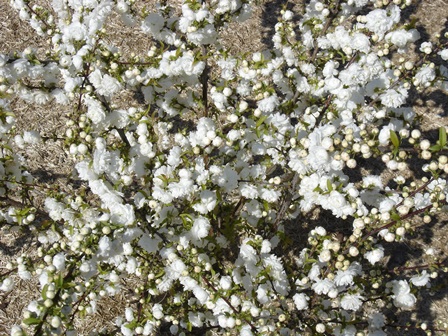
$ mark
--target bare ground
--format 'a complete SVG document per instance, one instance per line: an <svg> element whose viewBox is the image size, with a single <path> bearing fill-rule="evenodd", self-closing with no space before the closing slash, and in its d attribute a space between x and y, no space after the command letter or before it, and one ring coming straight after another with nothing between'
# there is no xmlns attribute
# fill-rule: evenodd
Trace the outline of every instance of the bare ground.
<svg viewBox="0 0 448 336"><path fill-rule="evenodd" d="M273 26L283 4L288 1L276 0L264 0L256 9L252 19L238 26L234 24L222 33L224 43L237 52L251 52L270 47L270 38L273 34ZM414 238L408 239L398 247L394 247L388 252L393 256L389 262L398 264L411 257L415 263L424 263L427 258L424 251L430 247L435 249L440 260L445 259L448 253L448 216L440 216L439 220L435 220L428 225L419 224ZM64 186L70 178L72 169L70 159L64 151L62 142L58 140L50 140L43 146L37 146L28 158L32 172L43 185L58 183ZM0 0L0 52L21 51L27 47L33 47L43 56L48 41L37 36L32 29L18 19L17 15L10 7L7 0ZM47 137L60 137L70 110L53 104L37 107L28 105L19 101L13 101L12 107L17 117L19 129L37 129ZM445 275L432 282L441 288L433 295L425 294L425 299L419 303L418 311L411 314L404 312L400 313L397 322L404 325L411 320L437 325L438 321L448 322L448 280ZM418 0L404 14L410 17L415 15L419 20L419 28L424 38L433 36L448 26L448 0ZM18 281L18 289L6 294L0 293L0 334L9 334L10 327L21 320L22 311L35 292L36 282ZM424 93L417 101L419 106L417 110L422 119L422 127L427 137L436 139L438 126L448 125L448 101L445 95L435 91ZM7 262L34 248L33 241L30 237L0 230L0 269L2 273ZM95 330L100 331L102 327L109 325L126 302L125 295L100 304L100 312L91 320L79 321L80 334L87 335L89 331ZM121 25L114 37L114 42L137 55L143 55L151 45L151 41L129 29L123 29ZM421 330L389 330L389 335L425 335ZM302 1L289 1L289 6L301 7ZM112 29L119 26L112 20L109 24ZM49 0L41 0L40 3L49 4ZM413 176L411 171L409 177Z"/></svg>

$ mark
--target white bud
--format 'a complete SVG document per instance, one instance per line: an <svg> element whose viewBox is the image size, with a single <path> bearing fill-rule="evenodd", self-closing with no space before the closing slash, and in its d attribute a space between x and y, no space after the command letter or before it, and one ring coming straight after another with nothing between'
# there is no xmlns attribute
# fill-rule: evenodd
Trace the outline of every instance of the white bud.
<svg viewBox="0 0 448 336"><path fill-rule="evenodd" d="M359 253L359 251L357 247L353 246L352 245L349 249L349 254L354 257L356 257Z"/></svg>
<svg viewBox="0 0 448 336"><path fill-rule="evenodd" d="M224 88L223 92L224 96L228 97L232 95L232 89L231 89L227 87L225 88Z"/></svg>
<svg viewBox="0 0 448 336"><path fill-rule="evenodd" d="M325 333L325 331L326 329L324 324L322 323L318 323L316 326L316 332L321 334Z"/></svg>

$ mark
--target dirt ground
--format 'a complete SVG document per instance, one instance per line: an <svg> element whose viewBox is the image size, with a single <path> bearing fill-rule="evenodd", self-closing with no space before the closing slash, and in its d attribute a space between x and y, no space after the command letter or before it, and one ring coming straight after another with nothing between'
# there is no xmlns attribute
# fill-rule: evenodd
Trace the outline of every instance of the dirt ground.
<svg viewBox="0 0 448 336"><path fill-rule="evenodd" d="M262 0L257 7L252 18L246 23L230 26L223 32L224 42L236 51L251 52L270 48L270 38L274 33L273 28L282 6L286 2L299 9L302 5L302 0ZM416 263L425 262L425 250L430 247L434 248L439 255L440 260L448 258L448 217L442 215L438 220L424 226L420 225L414 238L394 247L390 253L395 257L389 262L399 264L403 260L411 258ZM32 174L36 176L42 185L49 185L55 183L65 186L72 176L72 167L70 159L64 150L62 142L56 139L46 142L45 146L36 146L32 155L28 157ZM36 129L46 136L52 138L61 138L70 109L50 104L38 107L29 105L19 101L13 101L12 106L16 115L19 129ZM23 50L27 47L34 47L42 56L48 44L46 40L37 36L31 28L19 20L18 16L11 8L8 0L0 0L0 53ZM437 326L440 321L448 323L448 279L445 274L432 282L436 286L441 286L435 295L425 294L424 300L419 302L418 311L411 313L399 313L397 323L404 325L410 320L424 322ZM448 27L448 0L414 0L413 6L405 11L405 16L410 17L414 16L419 19L418 26L423 38L430 37ZM417 112L422 118L422 128L428 138L436 139L438 126L448 125L448 100L446 94L434 90L426 92L417 98ZM9 294L0 293L0 335L7 335L11 326L21 319L22 310L33 294L36 283L20 281L18 288ZM31 251L34 246L31 238L14 233L4 233L0 225L0 273L9 260L13 260L25 252ZM80 334L87 335L89 331L111 324L109 317L117 315L119 305L126 300L122 297L102 304L101 311L92 322L79 321ZM124 48L137 54L144 53L150 42L142 43L142 36L134 33L131 29L120 29L113 39ZM389 335L426 335L420 330L390 330ZM50 0L30 1L48 4ZM113 28L116 22L112 21L108 24ZM142 3L147 4L147 0L135 0Z"/></svg>

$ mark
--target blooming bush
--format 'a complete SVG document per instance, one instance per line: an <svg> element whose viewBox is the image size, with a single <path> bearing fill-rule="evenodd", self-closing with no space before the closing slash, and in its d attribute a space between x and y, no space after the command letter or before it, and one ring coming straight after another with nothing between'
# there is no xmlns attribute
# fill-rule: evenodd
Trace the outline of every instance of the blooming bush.
<svg viewBox="0 0 448 336"><path fill-rule="evenodd" d="M185 0L178 7L162 0L155 10L140 9L133 0L53 0L51 9L38 6L31 0L11 0L11 4L39 35L49 37L51 42L44 57L29 48L21 52L0 55L0 147L0 190L2 229L33 235L38 250L9 263L0 274L0 291L14 291L17 280L38 279L37 296L31 297L21 323L12 327L11 335L77 335L76 320L93 318L102 299L130 290L134 293L110 327L105 325L102 334L153 335L165 332L175 335L199 334L282 335L305 334L350 335L383 335L394 326L394 312L415 309L421 291L448 266L434 259L427 264L389 269L387 246L410 238L416 224L427 223L446 208L448 162L446 128L440 128L437 141L424 140L410 95L431 88L448 89L447 40L423 41L412 23L403 22L401 12L411 1L331 0L310 0L300 15L284 7L272 38L272 49L247 55L235 53L221 41L224 28L250 17L251 0ZM18 132L10 99L19 99L31 105L52 102L72 108L64 139L78 181L68 188L47 188L42 205L32 191L42 187L27 170L28 145L48 141L33 130ZM107 21L115 14L123 24L145 33L150 46L145 58L127 54L110 41ZM419 177L409 181L403 175L414 158L421 158ZM362 174L362 168L369 169L374 164L389 175ZM144 104L123 99L126 92L142 97Z"/></svg>

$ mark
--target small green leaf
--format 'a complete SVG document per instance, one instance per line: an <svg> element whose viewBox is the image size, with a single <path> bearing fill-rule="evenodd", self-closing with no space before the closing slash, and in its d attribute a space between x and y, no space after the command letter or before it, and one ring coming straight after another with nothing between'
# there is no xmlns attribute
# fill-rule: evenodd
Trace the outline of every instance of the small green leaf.
<svg viewBox="0 0 448 336"><path fill-rule="evenodd" d="M306 259L306 263L313 263L313 264L317 262L317 260L312 258L308 259Z"/></svg>
<svg viewBox="0 0 448 336"><path fill-rule="evenodd" d="M138 326L138 322L136 321L132 321L124 326L129 329L134 329Z"/></svg>
<svg viewBox="0 0 448 336"><path fill-rule="evenodd" d="M46 296L49 286L47 283L43 288L42 293L42 297L45 301L47 298L47 294Z"/></svg>
<svg viewBox="0 0 448 336"><path fill-rule="evenodd" d="M61 272L58 277L56 283L58 287L58 288L62 288L64 284L64 278Z"/></svg>
<svg viewBox="0 0 448 336"><path fill-rule="evenodd" d="M257 121L256 126L257 129L262 123L263 125L263 123L267 118L266 114L265 116L259 117L261 118Z"/></svg>
<svg viewBox="0 0 448 336"><path fill-rule="evenodd" d="M327 179L327 188L330 193L333 189L332 183L331 183L330 179Z"/></svg>
<svg viewBox="0 0 448 336"><path fill-rule="evenodd" d="M445 127L440 127L439 130L439 145L443 148L445 147L447 140L447 136Z"/></svg>
<svg viewBox="0 0 448 336"><path fill-rule="evenodd" d="M436 152L441 150L443 148L439 145L435 145L433 146L432 146L428 149L432 152Z"/></svg>
<svg viewBox="0 0 448 336"><path fill-rule="evenodd" d="M399 147L400 143L399 139L396 133L394 132L396 131L390 130L390 138L394 147L397 148Z"/></svg>
<svg viewBox="0 0 448 336"><path fill-rule="evenodd" d="M191 228L193 224L193 220L190 214L180 214L179 216L181 219L183 223L183 225L187 230L191 229Z"/></svg>
<svg viewBox="0 0 448 336"><path fill-rule="evenodd" d="M29 318L27 318L23 320L23 323L27 325L35 325L40 323L41 321L40 319L31 317Z"/></svg>

